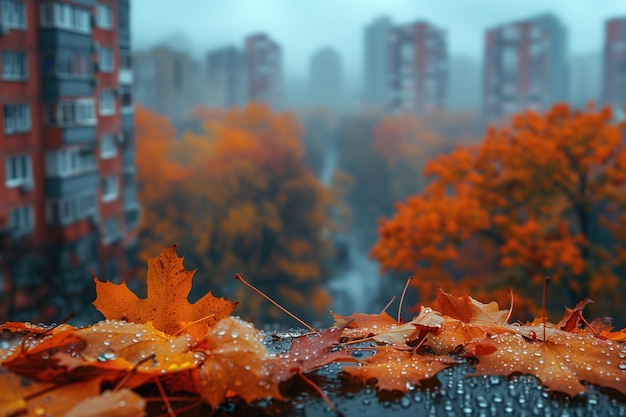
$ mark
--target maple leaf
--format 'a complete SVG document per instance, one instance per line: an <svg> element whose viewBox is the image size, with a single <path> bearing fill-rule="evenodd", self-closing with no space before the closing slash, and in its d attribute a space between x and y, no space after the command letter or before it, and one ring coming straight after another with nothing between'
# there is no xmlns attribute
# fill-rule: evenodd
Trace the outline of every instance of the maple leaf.
<svg viewBox="0 0 626 417"><path fill-rule="evenodd" d="M349 316L341 316L331 311L331 314L335 320L335 326L345 326L342 336L348 337L351 340L359 339L383 333L390 330L398 325L397 321L384 311L377 314L372 314L354 313Z"/></svg>
<svg viewBox="0 0 626 417"><path fill-rule="evenodd" d="M202 353L205 357L198 370L195 374L197 389L201 396L214 408L226 399L229 391L244 399L248 403L254 399L271 397L277 399L283 399L278 388L279 377L271 371L275 357L270 354L262 343L263 335L249 323L233 317L229 317L222 320L208 332L206 341L201 343Z"/></svg>
<svg viewBox="0 0 626 417"><path fill-rule="evenodd" d="M573 309L566 307L564 315L560 322L556 326L565 331L572 331L578 328L581 322L581 315L583 310L587 304L588 304L594 301L588 298L587 298L577 304Z"/></svg>
<svg viewBox="0 0 626 417"><path fill-rule="evenodd" d="M140 299L123 283L117 285L110 282L102 282L95 277L97 297L93 304L108 320L122 320L138 323L146 323L151 322L155 328L169 334L175 334L184 329L196 339L202 338L206 333L208 328L229 315L238 304L221 298L216 298L210 292L191 305L187 298L192 286L192 281L195 271L187 271L183 265L183 259L178 257L175 250L176 245L172 245L170 248L163 250L159 256L148 261L147 288L147 299Z"/></svg>
<svg viewBox="0 0 626 417"><path fill-rule="evenodd" d="M436 299L439 306L439 310L442 314L459 320L468 323L487 325L487 324L500 326L505 325L509 314L509 310L500 310L498 304L495 302L484 304L467 295L461 297L452 295L443 291L440 287L436 289Z"/></svg>
<svg viewBox="0 0 626 417"><path fill-rule="evenodd" d="M612 388L626 395L626 384L624 383L626 362L623 358L626 354L626 347L610 340L602 340L589 333L572 333L553 328L547 341L531 341L519 334L500 334L486 340L486 343L498 347L496 352L485 355L477 355L478 362L474 376L487 375L507 376L515 372L534 375L550 390L563 392L572 397L588 390L579 382L584 381ZM541 334L542 325L526 330Z"/></svg>
<svg viewBox="0 0 626 417"><path fill-rule="evenodd" d="M421 381L432 377L451 364L456 363L452 358L445 356L440 356L429 354L420 354L400 350L387 346L376 348L376 354L366 359L357 366L344 366L343 371L366 382L370 379L376 379L376 387L381 390L406 392L419 385Z"/></svg>
<svg viewBox="0 0 626 417"><path fill-rule="evenodd" d="M129 389L122 389L116 392L106 391L97 396L87 398L77 403L64 417L142 417L146 415L145 410L146 400Z"/></svg>
<svg viewBox="0 0 626 417"><path fill-rule="evenodd" d="M8 372L0 368L0 414L4 416L16 416L20 415L39 416L63 416L77 403L86 397L91 397L99 394L101 381L96 379L85 381L78 381L62 385L32 381Z"/></svg>
<svg viewBox="0 0 626 417"><path fill-rule="evenodd" d="M275 369L281 380L286 380L297 374L311 371L334 362L345 361L345 362L356 361L348 350L340 349L336 350L332 350L333 347L337 346L342 335L344 327L338 328L330 328L319 334L309 334L292 339L292 343L288 352L280 355L275 363L278 369Z"/></svg>
<svg viewBox="0 0 626 417"><path fill-rule="evenodd" d="M426 307L422 307L419 315L415 317L408 323L399 323L385 312L377 314L362 314L356 313L346 317L333 314L337 324L345 324L346 328L342 335L347 337L352 340L357 340L366 337L371 337L375 341L409 349L407 343L413 340L424 331L438 331L441 327L443 322L443 318L440 313Z"/></svg>

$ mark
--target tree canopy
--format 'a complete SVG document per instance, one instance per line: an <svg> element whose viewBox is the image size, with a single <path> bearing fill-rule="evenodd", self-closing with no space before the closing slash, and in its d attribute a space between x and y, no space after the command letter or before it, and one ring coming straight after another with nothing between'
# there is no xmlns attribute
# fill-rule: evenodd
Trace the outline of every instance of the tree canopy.
<svg viewBox="0 0 626 417"><path fill-rule="evenodd" d="M610 315L622 320L626 319L619 297L626 289L624 278L626 215L622 214L626 204L626 148L623 141L625 124L614 122L610 110L575 110L559 103L543 115L530 111L516 115L509 126L488 129L482 143L471 146L460 146L450 153L429 160L425 172L429 181L424 191L398 203L393 217L380 221L379 238L371 253L384 269L408 271L415 274L414 283L424 301L431 299L437 286L454 286L456 292L465 291L486 295L490 293L501 302L507 302L506 288L517 288L521 293L514 300L521 309L532 310L541 296L541 284L546 277L551 277L551 294L571 306L588 296L595 300L595 312Z"/></svg>

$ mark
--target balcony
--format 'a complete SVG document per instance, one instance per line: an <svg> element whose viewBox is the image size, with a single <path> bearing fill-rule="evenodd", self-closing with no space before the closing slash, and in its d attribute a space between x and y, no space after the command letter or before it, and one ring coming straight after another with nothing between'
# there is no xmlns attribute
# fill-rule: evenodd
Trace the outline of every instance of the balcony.
<svg viewBox="0 0 626 417"><path fill-rule="evenodd" d="M47 177L45 182L46 190L46 194L48 198L60 198L77 194L83 190L98 189L98 175L97 171L92 171L84 174L71 177L63 178Z"/></svg>

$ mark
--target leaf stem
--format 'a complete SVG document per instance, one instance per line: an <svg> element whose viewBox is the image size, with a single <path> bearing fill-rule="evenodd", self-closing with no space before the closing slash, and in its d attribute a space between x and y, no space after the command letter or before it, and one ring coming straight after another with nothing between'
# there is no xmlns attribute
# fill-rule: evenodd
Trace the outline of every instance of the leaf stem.
<svg viewBox="0 0 626 417"><path fill-rule="evenodd" d="M401 311L405 295L409 286L410 282L411 282L413 277L411 276L409 277L408 277L402 293L401 298L399 303L397 321L399 324L401 320Z"/></svg>
<svg viewBox="0 0 626 417"><path fill-rule="evenodd" d="M320 336L320 332L318 331L290 312L273 300L268 296L241 277L239 274L235 274L235 279L236 279L256 292L282 311L314 333Z"/></svg>

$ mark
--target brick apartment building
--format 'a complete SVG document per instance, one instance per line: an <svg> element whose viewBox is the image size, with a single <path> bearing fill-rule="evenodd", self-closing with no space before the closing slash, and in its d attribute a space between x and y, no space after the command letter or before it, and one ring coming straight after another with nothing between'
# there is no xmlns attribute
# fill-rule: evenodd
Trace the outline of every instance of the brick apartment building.
<svg viewBox="0 0 626 417"><path fill-rule="evenodd" d="M619 118L624 118L624 107L626 104L626 17L612 19L607 21L605 27L604 53L603 66L603 77L602 100L604 105L612 106Z"/></svg>
<svg viewBox="0 0 626 417"><path fill-rule="evenodd" d="M408 113L421 114L437 108L444 108L446 103L448 79L448 60L447 43L445 31L434 26L427 22L420 21L412 23L394 27L389 30L387 52L388 77L387 110L392 113Z"/></svg>
<svg viewBox="0 0 626 417"><path fill-rule="evenodd" d="M99 276L118 282L130 279L136 265L137 231L140 210L136 198L135 170L134 119L131 90L133 82L130 57L129 0L0 0L0 104L2 111L0 122L0 303L0 320L46 320L63 317L70 313L83 314L93 299L91 269Z"/></svg>
<svg viewBox="0 0 626 417"><path fill-rule="evenodd" d="M245 48L248 64L248 76L249 90L248 92L250 101L267 104L274 109L281 109L283 102L283 95L282 84L283 80L282 67L282 51L280 46L265 34L249 35L245 40Z"/></svg>
<svg viewBox="0 0 626 417"><path fill-rule="evenodd" d="M568 83L567 38L566 29L553 14L544 14L532 18L500 25L487 31L485 41L484 73L483 85L484 115L487 121L495 120L507 115L526 109L544 111L556 102L568 99L567 87Z"/></svg>

